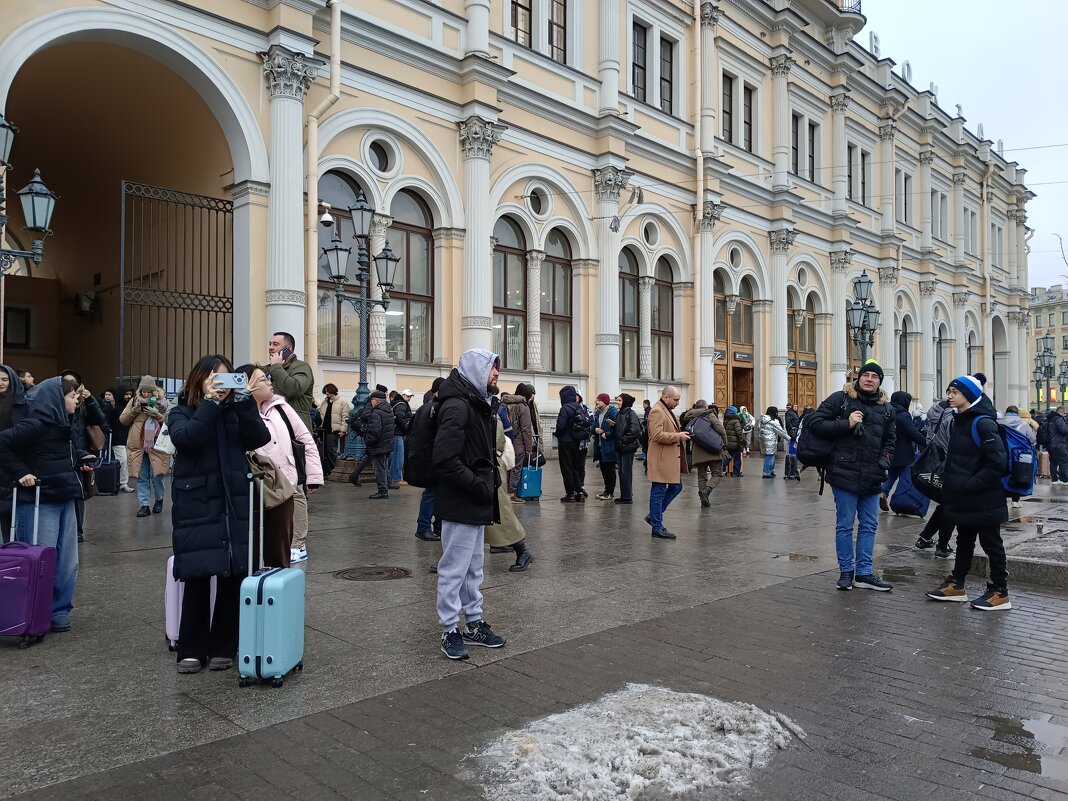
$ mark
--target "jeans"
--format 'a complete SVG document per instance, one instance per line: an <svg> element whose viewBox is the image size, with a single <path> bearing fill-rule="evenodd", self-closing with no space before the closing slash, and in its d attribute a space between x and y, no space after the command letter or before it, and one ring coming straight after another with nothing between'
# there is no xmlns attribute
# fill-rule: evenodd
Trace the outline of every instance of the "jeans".
<svg viewBox="0 0 1068 801"><path fill-rule="evenodd" d="M405 440L403 436L394 436L394 449L392 455L392 460L390 474L390 484L396 484L402 480L405 448Z"/></svg>
<svg viewBox="0 0 1068 801"><path fill-rule="evenodd" d="M38 545L57 548L57 561L53 586L51 617L54 622L65 623L69 621L79 568L75 504L73 500L56 503L41 503L39 508L38 531ZM33 543L34 508L32 501L26 503L20 494L17 512L17 541Z"/></svg>
<svg viewBox="0 0 1068 801"><path fill-rule="evenodd" d="M774 473L776 458L775 454L768 454L763 456L763 475L768 476L773 475Z"/></svg>
<svg viewBox="0 0 1068 801"><path fill-rule="evenodd" d="M832 486L836 507L836 549L840 572L855 571L855 575L862 576L871 574L873 570L873 552L879 513L879 494L863 496ZM855 521L858 522L854 560L854 541L853 534Z"/></svg>
<svg viewBox="0 0 1068 801"><path fill-rule="evenodd" d="M432 525L435 497L435 492L433 488L425 488L422 492L420 502L417 523L417 533L428 534L435 530L441 530L440 520L436 526Z"/></svg>
<svg viewBox="0 0 1068 801"><path fill-rule="evenodd" d="M881 487L881 495L888 496L901 475L910 467L906 466L891 466L888 471L888 477Z"/></svg>
<svg viewBox="0 0 1068 801"><path fill-rule="evenodd" d="M654 531L663 528L663 514L674 499L681 493L683 486L681 482L672 484L653 482L651 486L650 499L650 521Z"/></svg>
<svg viewBox="0 0 1068 801"><path fill-rule="evenodd" d="M388 453L384 454L372 454L364 452L365 454L355 467L353 472L357 477L361 474L368 464L372 465L375 476L377 486L379 493L384 493L388 492L389 477L392 456Z"/></svg>
<svg viewBox="0 0 1068 801"><path fill-rule="evenodd" d="M733 470L732 475L736 477L740 476L742 472L742 453L741 449L729 449L730 456L723 462L722 472L726 474L730 465L733 461Z"/></svg>
<svg viewBox="0 0 1068 801"><path fill-rule="evenodd" d="M137 481L136 489L140 506L149 506L153 494L156 501L164 500L164 487L163 476L153 476L149 457L146 452L142 459L140 471Z"/></svg>
<svg viewBox="0 0 1068 801"><path fill-rule="evenodd" d="M600 464L600 471L604 481L605 493L610 496L614 495L616 487L616 462L611 462L607 463L602 461Z"/></svg>
<svg viewBox="0 0 1068 801"><path fill-rule="evenodd" d="M1060 447L1049 447L1051 481L1068 481L1068 448Z"/></svg>
<svg viewBox="0 0 1068 801"><path fill-rule="evenodd" d="M617 459L619 475L620 500L632 500L633 466L635 456L634 452L623 454L617 452Z"/></svg>
<svg viewBox="0 0 1068 801"><path fill-rule="evenodd" d="M952 575L958 583L963 583L971 566L976 538L989 559L990 583L996 588L1006 591L1008 575L1004 546L1000 534L1000 524L994 524L987 526L977 526L957 525L957 551Z"/></svg>
<svg viewBox="0 0 1068 801"><path fill-rule="evenodd" d="M443 632L449 632L458 628L461 608L468 624L481 619L483 598L480 588L483 579L485 527L444 521L442 531L442 555L438 563L437 611Z"/></svg>

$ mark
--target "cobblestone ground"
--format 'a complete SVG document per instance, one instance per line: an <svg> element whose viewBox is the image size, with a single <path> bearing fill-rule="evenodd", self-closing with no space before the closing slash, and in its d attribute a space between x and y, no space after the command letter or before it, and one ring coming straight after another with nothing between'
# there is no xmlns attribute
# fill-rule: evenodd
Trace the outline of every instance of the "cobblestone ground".
<svg viewBox="0 0 1068 801"><path fill-rule="evenodd" d="M156 516L140 527L128 497L92 500L74 630L26 651L1 646L0 795L39 799L241 798L466 799L494 796L461 771L464 759L499 733L638 682L747 702L788 715L808 733L755 773L751 786L691 798L788 799L1060 799L1068 792L1068 598L1061 592L1014 585L1012 612L986 615L962 605L927 602L921 594L942 576L948 565L909 549L918 521L883 515L876 564L897 585L893 593L835 592L831 499L815 495L815 482L760 481L758 473L720 485L711 510L700 510L692 485L666 516L678 542L652 541L642 521L645 486L631 508L599 503L563 507L551 464L545 500L519 508L537 562L526 574L507 573L508 556L488 557L486 618L511 641L501 651L474 653L469 663L449 663L437 651L430 564L438 550L412 537L417 491L405 488L386 504L366 500L367 492L334 485L313 499L306 670L281 688L237 688L234 674L178 675L162 641L162 567L169 543L165 521ZM371 564L407 567L410 579L354 584L333 577L342 568Z"/></svg>

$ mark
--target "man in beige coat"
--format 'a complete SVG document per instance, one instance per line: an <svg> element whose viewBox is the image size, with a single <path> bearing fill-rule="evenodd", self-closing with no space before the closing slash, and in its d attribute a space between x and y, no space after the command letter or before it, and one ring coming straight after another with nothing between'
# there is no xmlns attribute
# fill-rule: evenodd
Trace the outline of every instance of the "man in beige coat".
<svg viewBox="0 0 1068 801"><path fill-rule="evenodd" d="M690 438L689 434L682 430L673 410L678 406L681 396L679 389L673 386L666 386L662 391L659 401L652 406L648 420L647 475L652 484L650 495L650 514L645 518L652 528L652 537L672 540L677 537L663 526L663 513L670 504L682 491L681 475L687 471L685 444Z"/></svg>

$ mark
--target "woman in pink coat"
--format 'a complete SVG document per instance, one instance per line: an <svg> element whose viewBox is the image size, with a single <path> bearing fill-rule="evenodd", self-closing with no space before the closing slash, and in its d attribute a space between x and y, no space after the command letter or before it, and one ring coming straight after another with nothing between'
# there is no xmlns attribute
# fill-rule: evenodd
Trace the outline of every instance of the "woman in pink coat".
<svg viewBox="0 0 1068 801"><path fill-rule="evenodd" d="M256 450L258 454L269 457L295 487L295 494L293 500L271 510L265 516L265 532L264 561L267 566L289 567L290 563L307 559L306 541L308 530L307 494L322 486L324 481L323 469L314 438L295 410L288 404L283 396L274 394L270 381L259 379L265 375L260 368L250 364L238 369L247 376L262 419L271 435L271 440ZM294 439L304 445L304 484L300 483L296 456L292 443Z"/></svg>

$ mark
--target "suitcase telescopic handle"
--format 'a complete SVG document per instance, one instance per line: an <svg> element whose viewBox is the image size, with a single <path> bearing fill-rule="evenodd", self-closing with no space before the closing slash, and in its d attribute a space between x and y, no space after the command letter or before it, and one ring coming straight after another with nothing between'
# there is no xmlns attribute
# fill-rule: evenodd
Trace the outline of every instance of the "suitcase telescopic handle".
<svg viewBox="0 0 1068 801"><path fill-rule="evenodd" d="M33 524L32 545L38 545L39 509L40 503L40 491L43 482L38 478L35 483L34 519ZM14 542L16 538L17 507L18 491L23 486L17 481L13 483L11 520L10 531L10 541ZM0 536L0 541L2 541L2 536Z"/></svg>
<svg viewBox="0 0 1068 801"><path fill-rule="evenodd" d="M257 570L262 570L264 566L264 504L262 479L268 474L262 470L257 472L250 472L246 474L249 481L249 525L248 548L248 563L250 576L254 571L253 566L253 507L257 478L259 481L259 502L258 506L259 512L259 560Z"/></svg>

